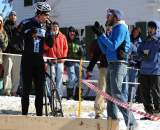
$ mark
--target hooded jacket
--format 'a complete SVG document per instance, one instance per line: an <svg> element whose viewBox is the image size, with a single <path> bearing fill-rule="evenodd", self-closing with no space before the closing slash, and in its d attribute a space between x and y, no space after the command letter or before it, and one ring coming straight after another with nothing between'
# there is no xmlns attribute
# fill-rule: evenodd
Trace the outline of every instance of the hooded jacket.
<svg viewBox="0 0 160 130"><path fill-rule="evenodd" d="M104 34L98 37L98 43L100 48L104 55L105 54L106 56L108 61L111 62L124 60L122 61L128 61L128 53L131 45L130 41L130 37L128 29L126 25L122 23L119 23L113 26L111 36L109 38ZM122 53L126 53L124 55L126 56L122 57L121 56Z"/></svg>
<svg viewBox="0 0 160 130"><path fill-rule="evenodd" d="M22 45L20 45L20 41L19 43L18 38L16 34L17 34L17 30L16 23L13 22L9 20L6 20L5 25L4 23L4 28L8 36L8 44L7 48L5 52L8 53L21 53L22 51Z"/></svg>
<svg viewBox="0 0 160 130"><path fill-rule="evenodd" d="M52 48L50 48L46 45L44 45L45 54L47 57L56 58L63 58L67 57L68 49L67 39L66 39L65 35L64 35L60 32L57 34L59 35L53 36L53 42L54 40Z"/></svg>
<svg viewBox="0 0 160 130"><path fill-rule="evenodd" d="M140 57L141 61L140 73L143 75L160 75L160 39L156 38L158 37L152 36L154 37L149 37L140 45L138 49L138 53Z"/></svg>

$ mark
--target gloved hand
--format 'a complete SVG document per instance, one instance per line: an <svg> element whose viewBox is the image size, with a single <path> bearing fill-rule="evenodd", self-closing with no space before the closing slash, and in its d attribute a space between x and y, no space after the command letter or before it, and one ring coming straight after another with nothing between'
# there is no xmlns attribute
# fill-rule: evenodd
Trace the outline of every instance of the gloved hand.
<svg viewBox="0 0 160 130"><path fill-rule="evenodd" d="M105 32L103 27L102 24L101 26L97 20L94 24L93 28L92 28L94 33L98 35L96 36L99 36Z"/></svg>
<svg viewBox="0 0 160 130"><path fill-rule="evenodd" d="M52 28L52 21L48 19L47 21L46 19L46 32L51 32Z"/></svg>
<svg viewBox="0 0 160 130"><path fill-rule="evenodd" d="M54 33L52 31L52 21L48 19L47 21L46 19L46 27L45 40L47 44L48 42L48 46L51 48L53 46L54 42L53 37Z"/></svg>

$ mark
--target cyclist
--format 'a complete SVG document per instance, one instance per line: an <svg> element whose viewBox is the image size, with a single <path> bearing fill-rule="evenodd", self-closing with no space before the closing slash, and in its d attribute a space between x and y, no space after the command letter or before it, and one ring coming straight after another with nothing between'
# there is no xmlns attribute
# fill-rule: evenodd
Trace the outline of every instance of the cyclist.
<svg viewBox="0 0 160 130"><path fill-rule="evenodd" d="M36 115L38 116L42 116L43 104L43 92L44 78L44 74L45 70L44 69L43 50L43 44L46 43L51 48L53 43L52 38L52 33L49 26L46 29L42 27L44 26L47 21L49 21L49 13L51 9L50 5L45 2L37 2L35 5L36 13L34 17L27 19L23 20L18 27L18 31L20 35L19 35L24 44L24 49L23 51L21 65L22 63L22 73L23 89L21 102L22 104L22 115L26 115L28 114L29 100L29 94L32 84L32 79L34 82L36 93L35 105L36 111Z"/></svg>

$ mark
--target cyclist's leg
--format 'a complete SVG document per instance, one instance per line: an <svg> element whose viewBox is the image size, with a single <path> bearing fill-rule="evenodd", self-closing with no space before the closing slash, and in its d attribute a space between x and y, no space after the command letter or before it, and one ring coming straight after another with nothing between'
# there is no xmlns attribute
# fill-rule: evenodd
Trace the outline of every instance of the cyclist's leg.
<svg viewBox="0 0 160 130"><path fill-rule="evenodd" d="M43 94L44 90L43 92L45 77L44 76L44 65L41 61L39 64L39 65L36 66L36 68L34 68L34 80L35 86L36 92L35 90L36 94L35 103L36 111L36 115L38 116L42 116L43 106Z"/></svg>
<svg viewBox="0 0 160 130"><path fill-rule="evenodd" d="M22 96L21 100L22 108L22 115L26 115L28 114L29 100L29 93L32 86L32 66L31 64L27 64L27 62L23 61L22 62L22 78L23 82L21 83L23 83Z"/></svg>

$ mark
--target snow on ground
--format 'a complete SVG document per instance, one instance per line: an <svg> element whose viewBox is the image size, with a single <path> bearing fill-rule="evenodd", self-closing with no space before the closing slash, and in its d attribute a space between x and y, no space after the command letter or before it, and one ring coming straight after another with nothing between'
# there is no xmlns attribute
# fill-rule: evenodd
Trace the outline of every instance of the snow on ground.
<svg viewBox="0 0 160 130"><path fill-rule="evenodd" d="M0 96L0 114L20 115L21 113L21 102L20 97L16 97ZM62 104L63 106L64 116L70 118L76 118L77 116L78 101L70 100L63 99ZM151 121L147 120L143 121L139 119L143 116L141 116L135 113L134 114L135 116L139 126L137 130L160 130L160 121ZM93 118L93 120L95 115L93 107L94 105L94 101L82 101L81 106L81 115L79 115L83 118ZM34 96L30 96L30 103L29 114L35 115L34 100ZM126 127L124 123L123 117L120 112L118 114L120 118L120 130L126 130ZM133 107L138 110L143 111L143 105L141 104L133 104ZM107 117L107 113L108 112L104 111L103 116L104 119L108 118Z"/></svg>

